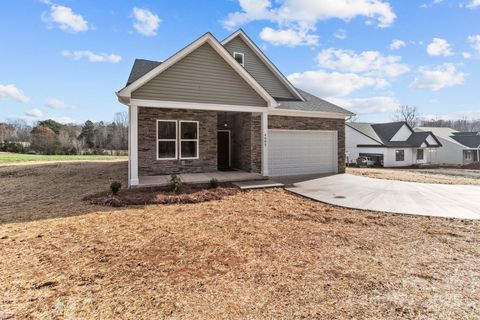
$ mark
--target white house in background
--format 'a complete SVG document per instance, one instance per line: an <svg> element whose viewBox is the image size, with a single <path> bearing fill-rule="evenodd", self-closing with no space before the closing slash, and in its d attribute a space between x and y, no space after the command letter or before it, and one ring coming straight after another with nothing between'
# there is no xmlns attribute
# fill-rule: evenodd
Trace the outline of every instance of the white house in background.
<svg viewBox="0 0 480 320"><path fill-rule="evenodd" d="M401 167L422 164L436 163L436 157L438 148L442 145L433 133L428 131L416 132L405 122L393 122L376 124L368 123L346 123L346 153L347 163L356 163L356 159L361 156L365 156L370 158L378 164L387 167Z"/></svg>
<svg viewBox="0 0 480 320"><path fill-rule="evenodd" d="M442 148L439 148L437 154L437 162L441 164L468 164L473 162L480 161L480 132L460 132L450 128L442 127L419 127L414 130L420 132L432 132L442 144Z"/></svg>

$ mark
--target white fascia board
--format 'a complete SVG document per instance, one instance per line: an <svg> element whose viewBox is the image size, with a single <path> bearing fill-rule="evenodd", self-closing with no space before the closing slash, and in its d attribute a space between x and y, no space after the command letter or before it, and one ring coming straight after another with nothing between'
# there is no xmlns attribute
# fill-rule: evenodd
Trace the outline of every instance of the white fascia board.
<svg viewBox="0 0 480 320"><path fill-rule="evenodd" d="M287 109L269 108L268 110L268 114L271 115L287 116L298 117L306 117L327 118L342 119L344 120L349 117L349 115L338 113L334 113L314 111L309 111L291 110Z"/></svg>
<svg viewBox="0 0 480 320"><path fill-rule="evenodd" d="M155 100L137 99L131 99L131 104L141 107L161 108L182 109L202 110L213 111L220 111L243 112L249 112L262 113L268 111L267 107L249 106L236 105L216 104L200 103L188 102L166 101Z"/></svg>
<svg viewBox="0 0 480 320"><path fill-rule="evenodd" d="M225 45L238 36L240 36L244 41L257 55L264 63L270 71L272 71L281 82L288 88L290 92L294 94L295 96L303 101L306 101L303 97L293 85L286 78L280 71L265 55L250 39L245 33L242 29L239 29L224 40L220 43L224 46Z"/></svg>
<svg viewBox="0 0 480 320"><path fill-rule="evenodd" d="M214 50L251 86L268 104L269 107L276 107L278 104L268 92L243 68L227 51L210 33L207 33L171 57L166 60L161 64L117 93L118 96L124 99L128 99L131 97L131 93L145 84L179 61L205 43L209 43Z"/></svg>

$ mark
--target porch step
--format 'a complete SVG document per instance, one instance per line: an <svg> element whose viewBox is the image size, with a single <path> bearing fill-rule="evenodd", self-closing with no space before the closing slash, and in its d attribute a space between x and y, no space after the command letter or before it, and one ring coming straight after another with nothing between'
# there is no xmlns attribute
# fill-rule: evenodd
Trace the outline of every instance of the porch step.
<svg viewBox="0 0 480 320"><path fill-rule="evenodd" d="M251 181L246 181L236 182L233 184L239 187L239 188L243 190L254 189L267 188L282 187L285 185L282 183L277 182L270 180L255 180Z"/></svg>

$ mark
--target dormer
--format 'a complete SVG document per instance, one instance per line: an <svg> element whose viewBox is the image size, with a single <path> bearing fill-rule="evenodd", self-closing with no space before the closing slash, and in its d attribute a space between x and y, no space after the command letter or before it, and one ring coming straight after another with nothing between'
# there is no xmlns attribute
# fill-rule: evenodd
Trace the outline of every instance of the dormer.
<svg viewBox="0 0 480 320"><path fill-rule="evenodd" d="M409 139L413 132L410 128L405 122L390 140L391 141L406 141Z"/></svg>

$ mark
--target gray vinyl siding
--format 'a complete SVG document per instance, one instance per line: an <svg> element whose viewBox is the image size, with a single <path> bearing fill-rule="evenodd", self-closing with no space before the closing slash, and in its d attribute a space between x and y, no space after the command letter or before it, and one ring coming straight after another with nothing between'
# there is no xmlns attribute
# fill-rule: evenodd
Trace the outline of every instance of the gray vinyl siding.
<svg viewBox="0 0 480 320"><path fill-rule="evenodd" d="M225 61L207 42L194 51L132 93L132 98L139 99L148 99L170 101L238 105L253 106L267 106L267 102L229 65Z"/></svg>
<svg viewBox="0 0 480 320"><path fill-rule="evenodd" d="M239 52L244 53L244 65L246 69L265 89L272 97L279 98L294 99L296 98L288 89L272 72L256 54L240 37L236 37L224 46L229 53L233 55L233 52Z"/></svg>

